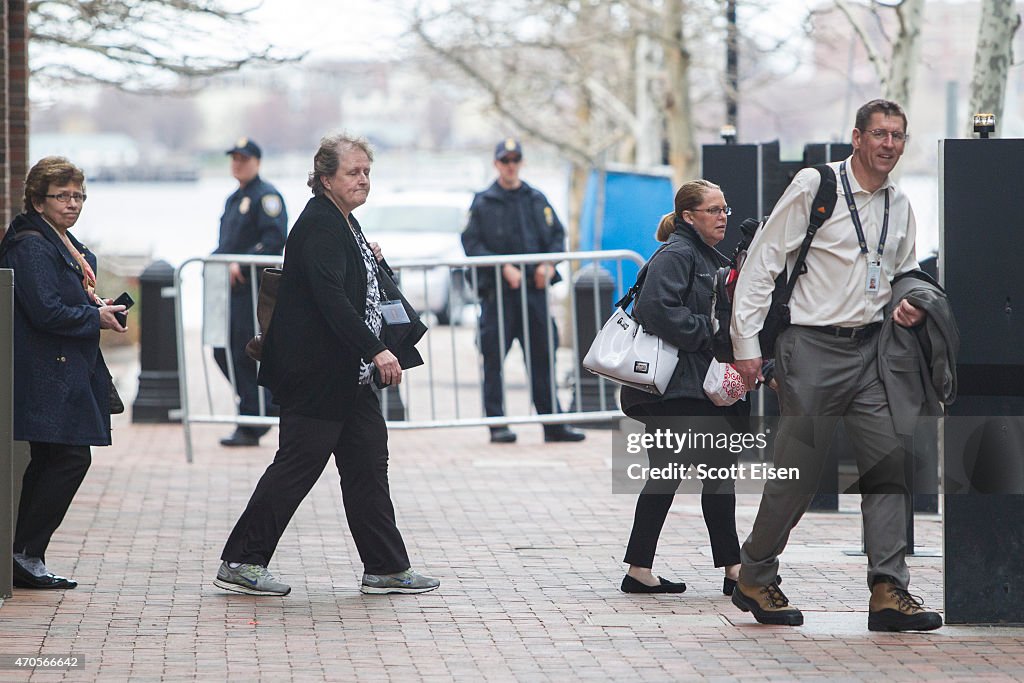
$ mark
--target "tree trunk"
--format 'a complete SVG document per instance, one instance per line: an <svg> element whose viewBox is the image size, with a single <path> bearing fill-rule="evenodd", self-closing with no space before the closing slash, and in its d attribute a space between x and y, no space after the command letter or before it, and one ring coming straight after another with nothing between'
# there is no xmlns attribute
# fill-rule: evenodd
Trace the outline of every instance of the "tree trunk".
<svg viewBox="0 0 1024 683"><path fill-rule="evenodd" d="M1021 22L1020 14L1015 13L1015 0L983 0L971 89L969 115L982 112L994 114L998 131L1003 111L1008 70L1013 61L1012 50L1012 40ZM973 131L972 124L968 122L968 137Z"/></svg>
<svg viewBox="0 0 1024 683"><path fill-rule="evenodd" d="M669 147L669 162L673 169L673 180L676 187L694 176L696 169L695 160L696 156L690 97L690 85L689 76L690 56L686 48L682 24L683 0L666 0L663 25L671 27L665 50L666 73L668 85L666 95L665 110Z"/></svg>
<svg viewBox="0 0 1024 683"><path fill-rule="evenodd" d="M635 53L635 123L633 131L636 148L634 163L640 170L661 164L661 130L657 104L653 99L651 93L651 83L657 67L653 62L652 45L647 36L642 35L638 37Z"/></svg>
<svg viewBox="0 0 1024 683"><path fill-rule="evenodd" d="M581 219L586 190L592 167L572 161L570 171L568 219L567 226L567 243L566 248L570 251L577 251L580 247L580 229ZM601 245L591 245L596 249Z"/></svg>
<svg viewBox="0 0 1024 683"><path fill-rule="evenodd" d="M893 44L889 73L886 80L885 97L900 104L908 113L911 106L915 72L917 68L925 0L905 0L896 7L899 26L897 37Z"/></svg>
<svg viewBox="0 0 1024 683"><path fill-rule="evenodd" d="M587 184L593 164L589 163L583 163L579 160L572 158L569 185L569 201L567 221L567 250L572 251L578 250L580 245L581 219ZM585 95L580 98L576 111L576 116L581 130L586 130L590 124L591 108L588 97Z"/></svg>

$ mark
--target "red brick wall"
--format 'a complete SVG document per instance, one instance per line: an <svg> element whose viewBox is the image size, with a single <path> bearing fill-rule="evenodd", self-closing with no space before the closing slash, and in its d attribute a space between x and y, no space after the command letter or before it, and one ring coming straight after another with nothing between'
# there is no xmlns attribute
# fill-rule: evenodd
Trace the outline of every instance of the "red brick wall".
<svg viewBox="0 0 1024 683"><path fill-rule="evenodd" d="M10 220L9 209L10 203L9 196L9 171L8 150L9 128L8 124L7 67L0 68L0 235ZM0 0L0 65L8 65L8 31L7 27L8 5L7 0Z"/></svg>
<svg viewBox="0 0 1024 683"><path fill-rule="evenodd" d="M0 0L0 80L0 236L11 218L20 210L24 179L27 169L28 143L28 73L26 0Z"/></svg>
<svg viewBox="0 0 1024 683"><path fill-rule="evenodd" d="M6 117L7 133L8 198L6 211L8 215L2 223L5 229L9 218L20 211L25 176L28 170L29 105L28 96L29 77L28 62L27 0L6 0L7 10L7 113Z"/></svg>

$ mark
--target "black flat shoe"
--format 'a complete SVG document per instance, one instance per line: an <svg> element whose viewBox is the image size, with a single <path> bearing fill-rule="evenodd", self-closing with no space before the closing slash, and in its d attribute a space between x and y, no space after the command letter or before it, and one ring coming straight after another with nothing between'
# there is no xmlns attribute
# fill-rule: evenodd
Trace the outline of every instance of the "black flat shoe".
<svg viewBox="0 0 1024 683"><path fill-rule="evenodd" d="M507 427L496 427L490 429L490 442L495 443L506 444L515 443L517 439L517 434Z"/></svg>
<svg viewBox="0 0 1024 683"><path fill-rule="evenodd" d="M625 593L657 594L662 593L683 593L686 589L685 583L669 581L659 576L660 585L654 586L649 586L635 579L627 574L624 578L620 587L620 590Z"/></svg>
<svg viewBox="0 0 1024 683"><path fill-rule="evenodd" d="M260 437L248 431L241 429L236 429L234 433L229 437L224 438L219 441L221 445L227 447L253 447L258 446Z"/></svg>
<svg viewBox="0 0 1024 683"><path fill-rule="evenodd" d="M74 589L78 584L74 580L49 573L42 575L34 575L22 566L18 561L13 561L13 586L18 588L39 589Z"/></svg>
<svg viewBox="0 0 1024 683"><path fill-rule="evenodd" d="M722 591L724 595L731 596L736 588L737 581L724 576L723 588ZM782 581L782 577L778 575L776 577L776 584L781 585Z"/></svg>
<svg viewBox="0 0 1024 683"><path fill-rule="evenodd" d="M586 436L585 433L569 425L557 425L545 428L544 433L544 438L545 442L579 442L585 440Z"/></svg>

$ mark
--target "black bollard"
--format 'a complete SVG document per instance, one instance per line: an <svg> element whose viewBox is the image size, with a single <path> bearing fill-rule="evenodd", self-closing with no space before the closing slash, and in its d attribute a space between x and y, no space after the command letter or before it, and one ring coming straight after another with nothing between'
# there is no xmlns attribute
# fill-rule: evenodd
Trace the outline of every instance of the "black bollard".
<svg viewBox="0 0 1024 683"><path fill-rule="evenodd" d="M174 267L161 260L150 264L140 275L140 304L141 314L137 320L141 327L140 348L140 361L141 369L137 394L132 407L132 423L160 423L181 422L179 414L181 406L177 356L175 298L163 294L174 291Z"/></svg>
<svg viewBox="0 0 1024 683"><path fill-rule="evenodd" d="M591 263L579 270L574 277L575 308L579 349L577 360L580 383L574 390L571 412L592 412L602 410L602 393L604 397L604 410L615 410L618 405L616 398L617 384L602 379L583 368L582 361L601 327L612 312L615 282L611 275L597 263ZM618 422L587 422L586 427L615 428ZM595 295L598 299L595 308Z"/></svg>

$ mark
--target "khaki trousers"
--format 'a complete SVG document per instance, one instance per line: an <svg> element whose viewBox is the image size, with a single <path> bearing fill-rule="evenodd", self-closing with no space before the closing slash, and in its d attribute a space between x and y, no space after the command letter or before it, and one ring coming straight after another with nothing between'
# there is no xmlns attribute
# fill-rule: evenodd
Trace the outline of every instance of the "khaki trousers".
<svg viewBox="0 0 1024 683"><path fill-rule="evenodd" d="M800 480L767 480L752 531L742 547L741 582L750 585L768 585L778 574L778 557L787 545L789 535L807 509L817 489L825 457L838 419L843 419L857 459L865 544L868 560L868 587L879 576L891 577L896 584L906 589L910 575L905 561L907 493L903 464L906 450L894 430L887 400L877 369L877 334L863 339L841 339L813 329L794 325L786 329L777 340L777 376L781 416L773 459L776 467L798 467Z"/></svg>

